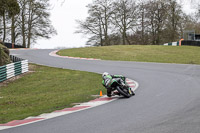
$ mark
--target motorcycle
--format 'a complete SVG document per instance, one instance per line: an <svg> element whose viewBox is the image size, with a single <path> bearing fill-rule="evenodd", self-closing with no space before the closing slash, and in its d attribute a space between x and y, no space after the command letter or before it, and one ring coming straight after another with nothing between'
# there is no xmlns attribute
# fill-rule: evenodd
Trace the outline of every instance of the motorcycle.
<svg viewBox="0 0 200 133"><path fill-rule="evenodd" d="M130 96L135 95L133 91L130 89L129 85L126 84L124 80L117 80L113 79L112 84L112 89L113 91L116 90L122 95L127 98L132 97Z"/></svg>

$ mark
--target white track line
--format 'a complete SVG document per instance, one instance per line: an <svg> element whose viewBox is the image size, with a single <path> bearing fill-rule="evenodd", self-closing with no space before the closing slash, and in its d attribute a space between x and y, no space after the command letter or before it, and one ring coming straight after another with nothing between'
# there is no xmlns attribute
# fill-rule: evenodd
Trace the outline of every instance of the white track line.
<svg viewBox="0 0 200 133"><path fill-rule="evenodd" d="M84 60L99 60L101 59L89 58L76 57L66 56L62 56L55 54L60 50L54 50L56 51L52 51L52 52L48 54L51 56L63 58L75 59Z"/></svg>

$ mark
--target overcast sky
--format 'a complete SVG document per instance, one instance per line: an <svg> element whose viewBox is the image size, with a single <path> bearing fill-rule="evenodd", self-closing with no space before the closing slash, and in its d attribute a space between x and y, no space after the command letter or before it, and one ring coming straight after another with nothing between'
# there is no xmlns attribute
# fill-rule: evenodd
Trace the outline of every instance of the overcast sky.
<svg viewBox="0 0 200 133"><path fill-rule="evenodd" d="M79 34L75 34L76 27L79 25L74 21L78 19L80 20L84 20L87 16L87 10L86 5L87 5L93 1L91 0L65 0L65 1L62 5L62 1L64 0L51 0L52 8L53 8L51 11L51 15L50 19L51 19L53 25L57 31L58 34L50 39L42 39L38 40L36 45L32 46L35 48L47 48L66 47L79 47L84 46L84 45L87 40L83 35Z"/></svg>
<svg viewBox="0 0 200 133"><path fill-rule="evenodd" d="M44 49L48 48L53 49L51 48L64 47L68 48L75 47L81 47L85 46L85 42L88 40L83 35L79 34L75 34L76 27L78 26L75 20L84 20L87 16L87 10L86 5L87 5L93 1L91 0L64 0L66 1L62 4L61 4L63 0L51 0L52 7L50 20L51 19L53 25L57 31L58 34L50 39L42 39L38 40L36 45L32 46L35 48L40 48ZM188 2L184 2L184 11L190 12L193 10L190 10L190 3Z"/></svg>

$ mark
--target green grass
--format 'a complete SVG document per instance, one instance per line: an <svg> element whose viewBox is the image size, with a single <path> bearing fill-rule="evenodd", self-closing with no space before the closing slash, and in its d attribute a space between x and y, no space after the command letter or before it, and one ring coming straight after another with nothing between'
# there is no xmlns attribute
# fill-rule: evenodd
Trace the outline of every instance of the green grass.
<svg viewBox="0 0 200 133"><path fill-rule="evenodd" d="M128 61L149 62L170 63L192 64L200 64L200 47L190 46L180 46L182 47L174 46L165 46L159 45L161 46L149 45L128 45L124 46L122 45L118 45L116 46L95 47L82 48L68 49L67 49L59 51L57 54L64 56L80 57L91 58L95 58L105 60L113 60Z"/></svg>
<svg viewBox="0 0 200 133"><path fill-rule="evenodd" d="M35 71L35 72L29 74L9 83L5 86L0 86L0 123L4 123L8 122L12 120L16 120L23 119L30 116L36 116L45 113L50 112L72 106L72 103L76 103L85 102L95 98L90 95L98 95L101 88L105 94L105 90L101 84L101 75L93 73L77 71L62 69L48 67L36 65L31 65L31 69Z"/></svg>

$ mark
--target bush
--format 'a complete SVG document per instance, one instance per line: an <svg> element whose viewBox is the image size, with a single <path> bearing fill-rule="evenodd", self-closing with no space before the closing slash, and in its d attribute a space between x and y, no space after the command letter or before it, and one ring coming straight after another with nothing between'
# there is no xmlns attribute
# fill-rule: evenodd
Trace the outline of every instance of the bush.
<svg viewBox="0 0 200 133"><path fill-rule="evenodd" d="M0 66L1 66L11 63L10 57L9 56L9 52L8 48L1 44L0 45Z"/></svg>

